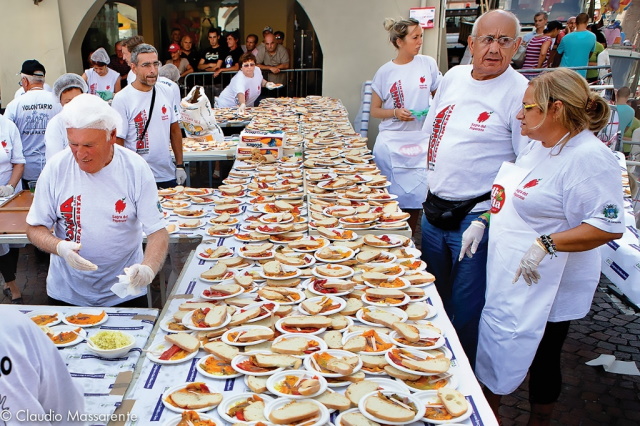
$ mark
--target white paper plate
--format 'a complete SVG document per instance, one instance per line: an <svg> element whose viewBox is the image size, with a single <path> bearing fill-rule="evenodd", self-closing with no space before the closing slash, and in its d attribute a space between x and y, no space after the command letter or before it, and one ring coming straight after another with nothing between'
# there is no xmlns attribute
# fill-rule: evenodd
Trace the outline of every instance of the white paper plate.
<svg viewBox="0 0 640 426"><path fill-rule="evenodd" d="M170 329L168 325L171 321L184 326L181 321L178 321L173 318L173 314L167 314L169 315L165 315L165 319L160 322L160 329L168 333L182 333L186 332L189 333L193 331L191 329L181 330L174 330Z"/></svg>
<svg viewBox="0 0 640 426"><path fill-rule="evenodd" d="M467 401L468 407L467 411L463 414L457 417L450 420L437 420L429 419L425 417L423 419L429 423L441 425L441 424L448 425L456 424L464 421L470 417L473 413L473 408L471 404ZM437 395L437 391L433 390L428 390L415 393L414 395L421 403L425 404L440 401Z"/></svg>
<svg viewBox="0 0 640 426"><path fill-rule="evenodd" d="M314 335L301 333L287 333L276 337L272 343L272 346L277 343L283 340L288 339L294 338L298 337L303 338L309 341L315 341L318 345L319 349L314 351L315 352L325 350L329 348L326 343L322 338L314 337ZM291 355L300 358L305 358L311 355L311 353L307 354L299 355ZM272 350L275 354L276 352Z"/></svg>
<svg viewBox="0 0 640 426"><path fill-rule="evenodd" d="M279 281L281 280L285 280L289 279L296 278L301 275L301 273L300 269L286 265L282 265L282 270L285 272L293 272L296 274L284 276L272 276L266 275L263 270L259 274L262 278L267 279Z"/></svg>
<svg viewBox="0 0 640 426"><path fill-rule="evenodd" d="M267 341L270 339L263 339L255 341L247 342L237 342L230 339L230 333L236 333L245 332L258 330L271 331L268 327L253 325L248 326L236 326L229 330L224 333L221 338L222 342L234 346L250 346L259 344Z"/></svg>
<svg viewBox="0 0 640 426"><path fill-rule="evenodd" d="M165 341L157 344L149 348L149 350L146 355L147 359L155 363L160 364L172 365L176 364L180 364L190 360L194 358L198 354L198 350L188 354L184 358L177 360L162 360L159 358L162 353L172 347L172 343Z"/></svg>
<svg viewBox="0 0 640 426"><path fill-rule="evenodd" d="M182 419L182 415L178 415L180 416L175 416L168 419L161 425L163 426L176 426L180 423ZM203 414L199 414L200 419L205 420L216 421L218 420L214 417L207 415Z"/></svg>
<svg viewBox="0 0 640 426"><path fill-rule="evenodd" d="M236 418L231 417L227 413L235 404L240 403L245 401L249 398L253 396L258 396L262 399L266 406L270 402L274 400L273 398L267 395L263 394L258 395L254 393L242 393L227 397L218 405L217 410L220 417L231 424L239 423L248 424L254 424L257 422L252 422L242 421Z"/></svg>
<svg viewBox="0 0 640 426"><path fill-rule="evenodd" d="M66 314L62 317L62 321L66 324L75 327L91 327L98 326L103 324L108 321L109 315L105 312L104 317L100 321L90 324L77 324L69 321L67 318L74 315L81 314L98 315L104 311L103 309L87 308L83 308L77 310L71 311Z"/></svg>
<svg viewBox="0 0 640 426"><path fill-rule="evenodd" d="M330 416L328 409L324 405L317 401L312 399L305 400L311 402L317 405L320 411L320 416L315 423L305 423L305 426L322 426L326 425L329 421ZM265 416L268 420L271 412L295 400L288 398L279 398L266 405L265 409ZM295 426L296 424L295 422L289 426Z"/></svg>
<svg viewBox="0 0 640 426"><path fill-rule="evenodd" d="M315 280L327 280L327 282L336 282L347 281L345 280L335 279L313 278L307 282L305 286L311 293L316 294L320 296L332 296L336 297L343 296L350 294L351 290L344 291L340 292L330 293L325 293L316 289L314 285Z"/></svg>
<svg viewBox="0 0 640 426"><path fill-rule="evenodd" d="M198 279L204 282L209 283L220 283L224 281L231 280L237 272L238 271L236 271L232 269L228 269L226 273L222 277L215 279L208 279L198 275Z"/></svg>
<svg viewBox="0 0 640 426"><path fill-rule="evenodd" d="M63 314L57 311L51 310L35 310L37 311L32 311L26 314L29 318L33 320L36 316L51 316L55 315L58 317L46 323L35 324L41 326L47 326L51 327L56 325L62 322Z"/></svg>
<svg viewBox="0 0 640 426"><path fill-rule="evenodd" d="M327 297L332 300L331 306L336 304L339 305L338 307L318 314L316 315L326 316L338 313L344 309L347 305L347 301L342 298L331 295L327 295L323 296L320 296L307 299L307 301L320 302L323 298ZM305 310L301 304L298 307L298 309L302 314L307 315L313 315Z"/></svg>
<svg viewBox="0 0 640 426"><path fill-rule="evenodd" d="M201 212L199 214L195 215L187 215L181 214L177 211L175 210L181 210L179 209L175 209L174 207L174 212L178 217L186 219L196 219L205 217L207 214L204 210L200 209L197 209Z"/></svg>
<svg viewBox="0 0 640 426"><path fill-rule="evenodd" d="M289 219L282 220L284 213L267 213L259 218L259 221L263 223L268 225L287 224L294 221L292 214Z"/></svg>
<svg viewBox="0 0 640 426"><path fill-rule="evenodd" d="M210 288L203 289L200 295L201 298L207 300L222 300L230 298L235 297L245 292L245 291L241 286L240 290L233 294L222 296L208 296L204 293L210 290ZM210 286L215 288L215 284L214 286Z"/></svg>
<svg viewBox="0 0 640 426"><path fill-rule="evenodd" d="M321 249L317 250L314 254L315 259L321 262L330 263L338 263L343 262L349 260L353 258L355 254L354 250L348 247L342 246L326 246ZM324 250L328 250L330 249L340 253L343 257L339 259L328 259L323 257L319 255Z"/></svg>
<svg viewBox="0 0 640 426"><path fill-rule="evenodd" d="M208 248L212 248L210 249L214 250L217 248L210 247L206 247L204 248L198 248L196 253L196 257L199 259L207 261L217 261L222 258L225 258L234 256L235 251L235 247L229 247L230 251L226 254L220 257L215 258L207 257L205 256L206 252L204 251Z"/></svg>
<svg viewBox="0 0 640 426"><path fill-rule="evenodd" d="M344 377L341 373L334 373L318 371L311 360L312 356L304 359L304 365L307 370L321 375L325 377L334 378ZM345 351L344 350L328 349L328 350L316 352L314 355L323 353L327 353L335 357L352 357L357 355L351 352ZM358 359L358 362L355 367L351 374L358 372L362 367L363 364L361 359Z"/></svg>
<svg viewBox="0 0 640 426"><path fill-rule="evenodd" d="M268 390L275 395L284 398L301 400L300 399L312 398L321 395L327 388L327 382L325 378L312 372L304 370L287 370L275 374L269 377L266 383ZM315 377L320 383L320 390L307 396L288 394L277 390L278 384L284 381L287 376L295 376L298 380L302 377L309 379Z"/></svg>
<svg viewBox="0 0 640 426"><path fill-rule="evenodd" d="M391 332L388 337L390 338L393 343L400 347L417 350L426 350L437 349L445 344L445 339L443 335L435 333L436 332L429 333L424 330L420 330L421 338L433 338L437 339L432 346L416 346L413 344L408 344L402 343L397 340L400 336L396 331Z"/></svg>
<svg viewBox="0 0 640 426"><path fill-rule="evenodd" d="M186 220L183 220L178 222L178 227L183 230L195 230L200 228L206 223L202 220L198 219L190 219Z"/></svg>
<svg viewBox="0 0 640 426"><path fill-rule="evenodd" d="M54 343L55 347L61 348L73 346L83 341L87 336L87 332L81 328L77 335L75 339L67 343L59 344ZM61 325L57 325L59 326L54 326L50 327L50 331L55 335L64 332L75 331L80 326Z"/></svg>
<svg viewBox="0 0 640 426"><path fill-rule="evenodd" d="M454 368L451 368L447 373L443 373L449 376L446 378L447 382L443 387L457 389L459 385L458 375L457 372L453 372ZM395 380L404 385L412 391L416 393L425 391L425 389L420 389L414 386L411 381L398 379L396 378ZM436 375L432 376L421 376L421 380L430 380L437 381L441 375Z"/></svg>
<svg viewBox="0 0 640 426"><path fill-rule="evenodd" d="M318 270L317 264L312 271L313 275L319 278L328 279L346 279L354 275L355 271L350 267L343 265L327 265L327 267L331 266L331 268L335 268L340 269L349 273L342 276L337 277L333 277L324 275Z"/></svg>
<svg viewBox="0 0 640 426"><path fill-rule="evenodd" d="M294 301L286 302L282 301L278 301L276 302L280 305L294 305L299 303L306 299L306 296L304 292L300 290L296 290L295 288L290 288L292 289L287 289L299 295L299 299ZM261 300L275 303L275 301L272 301L258 294L258 296Z"/></svg>
<svg viewBox="0 0 640 426"><path fill-rule="evenodd" d="M185 387L191 383L185 383L172 387L166 390L162 395L162 400L163 404L168 410L180 413L191 409L186 409L180 408L166 401L169 395L173 393L182 389L187 388ZM191 410L199 413L209 411L216 407L216 405ZM219 393L217 392L210 392L213 393Z"/></svg>
<svg viewBox="0 0 640 426"><path fill-rule="evenodd" d="M420 420L423 416L425 412L425 407L421 400L409 393L400 393L392 391L376 391L366 395L361 398L357 406L364 416L373 421L385 424L386 425L405 425ZM396 422L380 419L366 411L365 407L367 399L379 393L377 392L381 392L385 395L397 394L398 395L406 398L416 405L417 411L416 415L413 419L406 421Z"/></svg>
<svg viewBox="0 0 640 426"><path fill-rule="evenodd" d="M290 333L299 333L311 335L318 335L324 333L326 330L326 328L321 328L315 331L311 332L306 332L302 330L289 331L285 329L282 327L282 323L285 319L286 318L282 318L277 321L276 321L275 325L276 329L285 334Z"/></svg>
<svg viewBox="0 0 640 426"><path fill-rule="evenodd" d="M342 340L343 345L348 341L353 338L362 335L365 331L358 331L356 332L344 333ZM394 347L392 346L391 348L383 350L370 352L364 351L360 351L356 353L366 355L383 355L390 349ZM383 333L377 333L380 338L386 343L394 345L396 344L388 336ZM375 327L374 330L375 332Z"/></svg>
<svg viewBox="0 0 640 426"><path fill-rule="evenodd" d="M272 352L268 351L254 351L250 352L246 352L238 355L232 359L231 364L234 369L240 373L247 375L260 376L269 376L281 371L285 368L276 368L266 372L253 372L244 370L237 365L248 360L250 356L257 353L272 354Z"/></svg>
<svg viewBox="0 0 640 426"><path fill-rule="evenodd" d="M393 313L399 317L400 317L400 322L404 322L408 320L408 315L402 309L391 307L386 308L380 307L366 307L371 311L375 310L379 310ZM356 318L361 322L367 325L378 327L385 327L384 325L378 324L367 320L363 318L363 308L356 311Z"/></svg>
<svg viewBox="0 0 640 426"><path fill-rule="evenodd" d="M410 297L406 294L404 294L404 297L402 301L398 303L388 303L384 301L371 301L366 297L366 293L361 295L361 301L366 304L373 306L382 307L392 307L403 306L407 304L411 301Z"/></svg>
<svg viewBox="0 0 640 426"><path fill-rule="evenodd" d="M400 370L408 373L417 375L422 376L433 376L442 373L430 373L419 371L413 370L406 367L398 364L394 362L390 356L390 352L385 353L385 358L390 365ZM402 349L414 355L415 355L424 359L428 358L430 356L426 352L409 349Z"/></svg>
<svg viewBox="0 0 640 426"><path fill-rule="evenodd" d="M277 311L280 305L279 303L275 302L266 301L262 301L260 302L252 303L252 304L245 306L247 307L242 308L242 310L246 310L268 304L272 304L274 305L273 309L270 310L273 311ZM265 313L247 321L245 322L249 323L256 322L266 318L270 316L272 314L268 313Z"/></svg>
<svg viewBox="0 0 640 426"><path fill-rule="evenodd" d="M227 314L225 319L220 326L212 327L196 327L191 321L194 311L187 313L183 318L183 324L192 330L199 331L208 331L215 330L221 328L225 326L229 323L231 319L231 315Z"/></svg>
<svg viewBox="0 0 640 426"><path fill-rule="evenodd" d="M214 219L221 215L216 215L218 216L209 219L207 223L214 225L224 225L229 226L237 224L240 220L236 217L232 217L227 221L222 223L216 222L215 223Z"/></svg>
<svg viewBox="0 0 640 426"><path fill-rule="evenodd" d="M211 354L199 360L196 364L196 370L205 377L214 379L219 380L226 380L226 379L238 377L242 375L242 373L236 372L234 369L234 374L224 375L216 375L208 372L200 365L205 363L208 358L218 359L213 355ZM224 398L221 404L225 402Z"/></svg>

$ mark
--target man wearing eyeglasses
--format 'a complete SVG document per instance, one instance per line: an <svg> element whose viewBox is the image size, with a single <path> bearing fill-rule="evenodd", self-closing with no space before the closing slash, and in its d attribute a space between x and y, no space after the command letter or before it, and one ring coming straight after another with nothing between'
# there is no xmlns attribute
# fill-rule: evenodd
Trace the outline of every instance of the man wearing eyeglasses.
<svg viewBox="0 0 640 426"><path fill-rule="evenodd" d="M130 64L136 79L129 85L115 95L112 105L122 116L123 124L118 130L117 140L119 144L140 154L149 164L159 188L173 187L186 181L186 173L182 164L183 153L182 148L182 138L177 113L173 106L173 101L166 90L157 87L159 62L157 51L153 46L143 43L134 48L131 54ZM176 165L174 166L169 149L169 144L174 154Z"/></svg>
<svg viewBox="0 0 640 426"><path fill-rule="evenodd" d="M436 94L423 128L430 136L427 161L427 179L429 191L424 205L425 217L422 221L422 251L429 270L436 278L436 285L470 362L474 367L477 344L479 319L483 307L486 282L487 236L483 235L487 220L478 216L490 209L489 197L494 179L504 161L513 161L528 142L520 133L520 125L516 118L528 80L511 68L510 63L521 41L518 37L520 26L515 14L499 10L493 10L482 15L476 21L468 41L473 57L472 64L456 66L446 73ZM468 247L469 257L463 257ZM477 233L465 232L469 228Z"/></svg>

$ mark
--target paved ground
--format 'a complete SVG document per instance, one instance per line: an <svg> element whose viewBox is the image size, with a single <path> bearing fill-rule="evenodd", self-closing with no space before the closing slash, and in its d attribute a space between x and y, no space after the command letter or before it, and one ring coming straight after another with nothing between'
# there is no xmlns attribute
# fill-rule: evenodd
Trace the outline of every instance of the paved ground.
<svg viewBox="0 0 640 426"><path fill-rule="evenodd" d="M573 322L564 348L562 357L564 377L563 392L554 414L553 425L603 425L622 426L640 425L640 378L607 373L600 368L586 366L585 362L603 354L614 354L618 360L632 360L640 365L640 315L635 313L616 298L606 293L603 286L597 290L590 313L582 320ZM32 246L28 246L21 251L18 273L18 284L22 290L26 304L46 304L45 282L47 271L47 262L36 256ZM526 424L529 416L528 394L526 385L522 385L514 394L504 398L504 405L500 411L504 426ZM155 291L154 304L159 308L159 295ZM0 303L10 303L3 295Z"/></svg>

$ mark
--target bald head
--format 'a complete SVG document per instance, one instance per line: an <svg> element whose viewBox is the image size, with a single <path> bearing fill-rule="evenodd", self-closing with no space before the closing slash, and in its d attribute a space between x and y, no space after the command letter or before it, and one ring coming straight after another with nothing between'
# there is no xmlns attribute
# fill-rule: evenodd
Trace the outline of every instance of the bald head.
<svg viewBox="0 0 640 426"><path fill-rule="evenodd" d="M275 38L273 34L269 33L270 34L266 34L264 38L264 42L266 50L270 53L274 53L276 51L277 45L275 41Z"/></svg>

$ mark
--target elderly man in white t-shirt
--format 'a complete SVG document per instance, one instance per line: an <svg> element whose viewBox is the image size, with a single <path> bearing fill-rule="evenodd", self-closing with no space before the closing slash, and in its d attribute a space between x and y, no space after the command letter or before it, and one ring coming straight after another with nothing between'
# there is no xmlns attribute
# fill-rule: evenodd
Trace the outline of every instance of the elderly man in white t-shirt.
<svg viewBox="0 0 640 426"><path fill-rule="evenodd" d="M61 114L66 127L70 148L54 156L46 165L40 177L32 206L27 217L27 236L32 243L43 250L57 255L51 257L47 283L47 293L51 305L104 306L146 306L146 288L164 263L168 244L168 234L157 204L157 190L151 170L142 157L116 144L116 127L121 118L107 103L96 96L81 94L68 103ZM110 290L122 274L127 274L135 292L144 296L131 295L121 299ZM142 246L143 232L147 235L147 246L143 254Z"/></svg>
<svg viewBox="0 0 640 426"><path fill-rule="evenodd" d="M422 221L422 258L426 261L428 270L436 277L436 286L472 366L475 362L480 314L484 305L486 284L487 238L483 233L487 220L479 216L489 210L489 194L498 171L504 161L514 161L520 151L528 142L527 138L520 135L520 122L515 118L522 106L522 99L528 80L510 67L510 62L519 45L519 21L512 13L494 9L476 20L468 43L473 56L472 64L453 67L442 79L423 128L430 136L427 158L427 180L429 191L424 205L425 217ZM470 257L462 258L468 247ZM471 231L464 233L472 222Z"/></svg>

